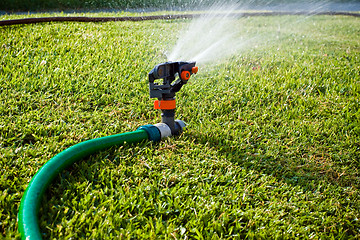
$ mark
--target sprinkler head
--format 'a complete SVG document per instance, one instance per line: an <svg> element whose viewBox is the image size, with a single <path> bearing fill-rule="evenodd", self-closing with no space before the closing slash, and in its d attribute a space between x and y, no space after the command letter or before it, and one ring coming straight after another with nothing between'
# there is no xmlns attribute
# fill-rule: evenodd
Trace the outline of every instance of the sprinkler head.
<svg viewBox="0 0 360 240"><path fill-rule="evenodd" d="M172 135L176 135L180 133L184 126L183 122L178 120L175 121L175 113L176 103L175 96L176 92L180 91L183 85L187 83L190 78L192 74L196 74L198 71L198 67L195 66L196 62L167 62L156 65L150 72L149 75L149 84L150 98L157 98L154 103L154 108L162 110L162 124L167 125ZM158 79L162 79L162 82L154 82ZM177 76L180 78L175 81Z"/></svg>
<svg viewBox="0 0 360 240"><path fill-rule="evenodd" d="M195 66L196 62L166 62L157 65L150 71L149 76L149 82L150 98L157 98L161 100L171 99L175 97L175 93L179 91L184 84L186 84L192 74L196 74L199 68ZM156 83L155 80L158 79L162 79L162 83ZM179 79L175 81L176 76L179 76Z"/></svg>

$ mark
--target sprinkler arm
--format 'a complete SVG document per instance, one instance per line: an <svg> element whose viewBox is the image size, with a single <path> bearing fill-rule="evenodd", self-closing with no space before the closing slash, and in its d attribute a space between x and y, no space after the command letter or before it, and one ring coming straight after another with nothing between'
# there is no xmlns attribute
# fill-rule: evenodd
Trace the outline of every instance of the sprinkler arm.
<svg viewBox="0 0 360 240"><path fill-rule="evenodd" d="M196 62L167 62L156 65L149 73L149 84L150 98L155 98L159 99L154 102L154 108L162 110L162 123L158 124L167 131L163 133L170 136L173 135L178 135L181 131L185 124L179 120L175 120L175 113L176 103L175 96L176 92L180 91L183 85L187 83L191 75L197 73L198 67L195 66ZM162 79L162 83L156 82L154 81L158 79ZM177 75L180 78L175 81L175 80Z"/></svg>
<svg viewBox="0 0 360 240"><path fill-rule="evenodd" d="M179 91L184 84L186 84L192 74L196 74L199 69L195 66L196 62L167 62L156 65L150 72L149 75L149 82L150 98L157 98L161 100L169 98L175 98L175 93ZM162 84L156 83L155 80L158 79L163 79ZM177 74L180 78L173 83L172 83L175 79Z"/></svg>

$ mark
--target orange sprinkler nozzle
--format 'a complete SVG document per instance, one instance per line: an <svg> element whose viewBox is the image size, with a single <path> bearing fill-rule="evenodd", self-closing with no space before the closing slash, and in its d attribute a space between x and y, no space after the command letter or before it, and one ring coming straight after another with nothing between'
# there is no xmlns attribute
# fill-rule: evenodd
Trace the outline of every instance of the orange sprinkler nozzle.
<svg viewBox="0 0 360 240"><path fill-rule="evenodd" d="M181 74L181 76L180 76L182 80L186 81L189 80L191 75L189 71L182 71Z"/></svg>
<svg viewBox="0 0 360 240"><path fill-rule="evenodd" d="M154 104L154 108L156 109L167 110L171 110L176 108L176 100L155 100Z"/></svg>
<svg viewBox="0 0 360 240"><path fill-rule="evenodd" d="M197 67L192 67L192 73L195 74L198 72L198 67L196 66Z"/></svg>

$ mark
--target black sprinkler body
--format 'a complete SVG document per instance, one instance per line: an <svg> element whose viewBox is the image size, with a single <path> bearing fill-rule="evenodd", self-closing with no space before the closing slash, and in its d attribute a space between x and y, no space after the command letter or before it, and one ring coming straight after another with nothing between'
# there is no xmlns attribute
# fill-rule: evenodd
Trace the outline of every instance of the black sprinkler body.
<svg viewBox="0 0 360 240"><path fill-rule="evenodd" d="M181 131L182 127L181 124L185 124L181 121L175 120L175 111L176 105L175 94L181 89L183 85L187 83L191 75L197 73L198 67L195 66L196 62L166 62L156 65L149 73L149 84L150 98L155 98L159 99L154 102L154 108L162 110L162 123L166 124L171 130L171 135L178 135ZM155 82L156 79L162 79L162 83ZM180 79L175 80L178 75Z"/></svg>

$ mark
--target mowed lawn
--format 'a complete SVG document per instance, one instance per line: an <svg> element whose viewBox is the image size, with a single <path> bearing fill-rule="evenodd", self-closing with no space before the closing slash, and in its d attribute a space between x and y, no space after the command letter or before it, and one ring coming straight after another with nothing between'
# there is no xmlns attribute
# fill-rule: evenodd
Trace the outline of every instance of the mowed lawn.
<svg viewBox="0 0 360 240"><path fill-rule="evenodd" d="M189 123L183 135L156 143L145 142L140 144L115 147L84 159L59 175L46 193L41 206L39 217L44 238L69 239L229 239L235 238L280 239L308 238L317 239L360 239L360 173L360 22L358 18L341 16L275 16L234 19L233 27L241 32L244 39L252 39L246 47L233 56L221 61L200 64L198 73L177 95L177 117ZM0 29L0 236L9 239L20 237L17 231L17 214L21 198L31 178L44 163L59 152L79 142L98 137L136 130L140 125L160 123L160 113L153 109L153 100L149 100L147 74L156 64L166 61L166 52L170 50L191 20L160 20L141 22L75 23L49 23L4 27ZM17 18L25 16L9 15L0 18Z"/></svg>

